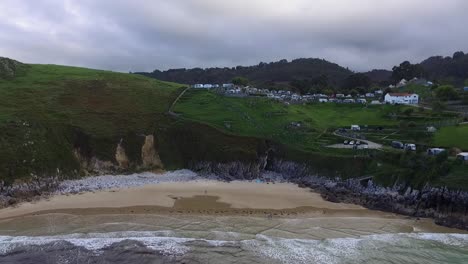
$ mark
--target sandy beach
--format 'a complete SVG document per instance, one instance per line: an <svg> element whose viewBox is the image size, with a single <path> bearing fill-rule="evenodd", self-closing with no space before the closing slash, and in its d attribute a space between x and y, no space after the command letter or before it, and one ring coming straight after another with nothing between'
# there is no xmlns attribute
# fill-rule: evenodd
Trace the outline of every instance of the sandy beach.
<svg viewBox="0 0 468 264"><path fill-rule="evenodd" d="M338 211L349 211L349 213L364 213L368 210L356 205L332 203L322 199L319 194L312 192L306 188L300 188L296 185L288 183L271 184L250 182L233 182L229 183L214 181L200 180L187 182L169 182L132 188L107 190L71 195L58 195L35 202L23 203L17 206L0 210L0 219L44 212L70 212L79 210L83 213L95 211L96 207L102 213L120 208L133 208L134 212L145 207L148 213L150 208L157 208L161 211L174 209L187 211L194 210L211 210L226 209L226 212L244 209L259 210L283 210L291 212L299 212L323 210Z"/></svg>
<svg viewBox="0 0 468 264"><path fill-rule="evenodd" d="M310 237L318 235L312 227L324 227L331 226L333 231L319 233L318 238L355 236L361 234L412 232L417 231L444 232L453 232L453 229L438 227L429 219L418 220L384 212L369 210L357 205L327 202L317 193L290 183L264 183L235 181L230 183L206 180L196 180L184 182L165 182L137 187L104 190L77 194L62 194L30 203L23 203L17 206L0 210L0 234L48 234L53 230L59 232L71 232L77 230L91 232L107 231L121 228L125 230L129 229L129 225L138 230L158 230L166 228L175 229L174 223L186 218L189 223L195 219L200 219L204 222L228 221L221 226L248 221L252 221L261 226L271 228L272 221L284 221L281 226L288 226L291 220L303 223L311 223L307 227ZM296 237L306 229L294 231ZM342 230L337 234L336 229Z"/></svg>

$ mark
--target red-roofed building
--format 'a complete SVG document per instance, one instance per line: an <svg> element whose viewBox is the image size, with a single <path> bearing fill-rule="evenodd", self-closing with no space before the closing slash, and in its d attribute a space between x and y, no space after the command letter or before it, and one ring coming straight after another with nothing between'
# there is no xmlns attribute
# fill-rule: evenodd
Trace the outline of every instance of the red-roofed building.
<svg viewBox="0 0 468 264"><path fill-rule="evenodd" d="M419 97L417 94L405 93L387 93L385 96L385 102L391 104L410 104L415 105L419 103Z"/></svg>

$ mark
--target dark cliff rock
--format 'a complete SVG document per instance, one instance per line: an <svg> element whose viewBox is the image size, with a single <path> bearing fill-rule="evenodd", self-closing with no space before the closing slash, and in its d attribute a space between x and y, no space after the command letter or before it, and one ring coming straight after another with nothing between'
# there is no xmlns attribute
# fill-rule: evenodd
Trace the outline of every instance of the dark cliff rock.
<svg viewBox="0 0 468 264"><path fill-rule="evenodd" d="M468 230L468 192L450 190L446 188L437 188L426 185L421 191L404 186L395 186L387 188L376 185L370 180L364 182L357 179L344 180L338 175L329 175L324 176L308 164L279 159L270 159L267 164L255 162L232 162L224 163L202 162L192 164L190 168L201 173L214 174L222 180L249 180L260 178L265 171L261 168L266 168L270 171L281 174L283 179L296 183L303 188L310 188L321 194L324 199L337 203L348 203L361 205L367 208L400 214L413 217L433 218L437 224L445 226Z"/></svg>

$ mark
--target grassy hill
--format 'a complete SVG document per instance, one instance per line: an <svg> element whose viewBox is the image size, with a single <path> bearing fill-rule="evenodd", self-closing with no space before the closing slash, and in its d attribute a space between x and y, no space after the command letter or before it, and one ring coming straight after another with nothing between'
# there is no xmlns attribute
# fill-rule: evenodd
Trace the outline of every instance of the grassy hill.
<svg viewBox="0 0 468 264"><path fill-rule="evenodd" d="M264 98L244 98L224 97L208 91L189 90L176 105L175 111L181 113L185 118L213 126L228 133L249 136L267 138L308 151L329 151L322 146L343 141L332 134L335 130L342 127L347 128L354 124L370 128L367 132L363 131L370 139L387 143L392 140L403 140L427 144L430 140L425 132L426 124L442 120L447 117L433 116L431 112L416 112L406 116L403 112L407 109L412 109L405 106L382 105L372 106L367 106L356 104L327 104L287 105ZM384 127L384 131L374 132L371 128ZM401 127L410 122L414 124L413 128ZM301 123L300 127L291 126L294 122Z"/></svg>
<svg viewBox="0 0 468 264"><path fill-rule="evenodd" d="M19 179L28 179L32 176L48 176L58 174L69 177L83 174L82 156L88 164L99 167L117 163L116 147L119 143L124 148L130 164L127 172L139 170L142 162L142 147L146 135L155 135L157 151L166 169L186 168L198 164L220 164L234 161L247 162L249 167L260 159L259 155L273 149L272 157L306 164L314 169L313 173L332 177L337 176L356 177L366 172L372 160L366 152L330 149L324 146L343 141L332 133L338 128L358 124L369 129L362 132L370 139L384 143L395 139L426 143L432 140L423 130L428 122L441 122L449 117L427 111L415 111L409 114L404 114L408 107L386 105L376 106L320 104L296 105L286 105L263 98L228 98L206 91L189 90L175 106L174 111L181 114L179 119L167 114L170 105L185 87L179 84L164 82L138 75L63 66L24 64L0 57L0 180L9 183ZM453 183L459 181L463 167L446 182ZM455 132L442 129L439 133L449 133L444 137L448 138ZM377 154L380 161L385 159L387 153ZM383 127L385 132L376 132L375 127ZM395 165L400 159L395 157Z"/></svg>
<svg viewBox="0 0 468 264"><path fill-rule="evenodd" d="M57 169L71 171L79 168L72 150L82 143L88 146L80 151L88 151L92 155L104 160L113 160L116 144L122 138L140 134L148 135L154 132L158 123L165 122L164 113L172 101L177 95L181 85L155 80L141 76L104 71L53 65L28 65L2 58L3 65L15 65L15 69L8 67L10 73L4 78L0 78L0 176L13 178L38 173L54 173ZM132 144L128 143L128 150L131 156Z"/></svg>
<svg viewBox="0 0 468 264"><path fill-rule="evenodd" d="M460 126L444 127L438 131L435 135L434 140L434 144L438 146L447 147L456 147L466 151L468 151L468 125L458 125Z"/></svg>

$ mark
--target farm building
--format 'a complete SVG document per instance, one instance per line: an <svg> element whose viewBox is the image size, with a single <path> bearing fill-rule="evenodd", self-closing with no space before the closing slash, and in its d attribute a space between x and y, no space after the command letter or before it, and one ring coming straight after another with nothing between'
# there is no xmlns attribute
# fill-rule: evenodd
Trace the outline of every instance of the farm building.
<svg viewBox="0 0 468 264"><path fill-rule="evenodd" d="M386 103L393 104L408 104L415 105L419 103L419 97L417 94L403 93L387 93L384 99Z"/></svg>
<svg viewBox="0 0 468 264"><path fill-rule="evenodd" d="M356 131L360 131L361 129L359 125L351 125L351 130Z"/></svg>

